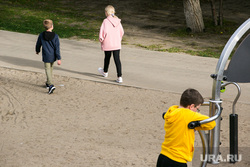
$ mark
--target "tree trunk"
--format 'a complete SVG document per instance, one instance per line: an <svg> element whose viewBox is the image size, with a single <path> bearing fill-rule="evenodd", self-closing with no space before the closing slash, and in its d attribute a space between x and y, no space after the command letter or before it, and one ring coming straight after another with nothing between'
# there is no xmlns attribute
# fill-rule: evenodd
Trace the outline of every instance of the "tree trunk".
<svg viewBox="0 0 250 167"><path fill-rule="evenodd" d="M215 26L219 25L218 24L217 15L216 13L215 0L210 0L212 14L212 18Z"/></svg>
<svg viewBox="0 0 250 167"><path fill-rule="evenodd" d="M219 9L219 24L222 28L223 24L223 0L220 0Z"/></svg>
<svg viewBox="0 0 250 167"><path fill-rule="evenodd" d="M184 12L186 20L187 28L191 30L193 32L203 32L205 27L204 24L203 20L202 11L200 5L200 1L198 0L183 0L184 10Z"/></svg>

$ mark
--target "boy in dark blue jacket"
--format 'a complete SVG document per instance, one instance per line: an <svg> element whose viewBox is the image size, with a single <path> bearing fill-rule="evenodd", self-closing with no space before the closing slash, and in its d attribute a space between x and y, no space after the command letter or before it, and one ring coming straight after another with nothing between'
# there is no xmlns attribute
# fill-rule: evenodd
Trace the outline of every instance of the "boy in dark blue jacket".
<svg viewBox="0 0 250 167"><path fill-rule="evenodd" d="M47 89L49 89L49 94L53 93L53 92L55 89L54 85L52 83L52 79L53 65L56 60L57 60L57 64L60 65L61 63L60 48L60 44L58 35L56 33L52 32L53 28L53 21L48 19L47 19L43 21L44 29L45 27L46 31L42 32L39 36L37 40L36 47L36 53L39 54L42 45L42 60L44 63L45 71L47 79L46 84Z"/></svg>

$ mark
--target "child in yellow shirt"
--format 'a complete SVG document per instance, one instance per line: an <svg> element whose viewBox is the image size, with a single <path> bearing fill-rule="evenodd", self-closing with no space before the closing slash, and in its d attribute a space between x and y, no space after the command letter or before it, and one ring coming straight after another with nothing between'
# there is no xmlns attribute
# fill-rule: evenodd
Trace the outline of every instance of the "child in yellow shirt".
<svg viewBox="0 0 250 167"><path fill-rule="evenodd" d="M193 154L194 150L194 142L195 138L194 129L189 129L188 126L189 123L195 121L199 121L210 118L206 116L199 113L199 108L204 101L203 97L201 95L197 90L193 89L188 89L183 92L180 101L180 106L171 106L168 110L164 116L165 123L164 128L166 132L164 141L162 144L162 149L158 158L157 167L187 167L187 161L192 161ZM211 122L207 123L195 128L195 130L210 130L214 128L216 124L214 120Z"/></svg>

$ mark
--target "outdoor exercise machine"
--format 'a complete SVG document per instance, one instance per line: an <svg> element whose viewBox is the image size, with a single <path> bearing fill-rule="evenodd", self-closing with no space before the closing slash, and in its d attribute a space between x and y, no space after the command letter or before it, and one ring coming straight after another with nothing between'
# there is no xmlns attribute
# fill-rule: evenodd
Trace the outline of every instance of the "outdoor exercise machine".
<svg viewBox="0 0 250 167"><path fill-rule="evenodd" d="M192 122L187 126L192 129L203 124L216 120L216 127L212 130L208 131L206 134L205 131L199 131L203 147L203 160L201 163L201 167L206 167L207 163L216 164L220 163L220 158L215 157L219 157L220 138L220 126L222 109L221 105L222 101L220 97L222 91L223 92L226 86L232 84L236 86L238 92L232 106L232 114L230 114L230 154L230 163L234 163L239 160L238 149L238 116L235 110L235 106L241 93L240 86L236 83L246 83L250 82L250 74L249 76L250 68L250 34L246 34L250 28L250 18L237 29L226 44L218 61L215 72L215 73L210 76L213 80L212 95L211 101L203 103L209 106L209 114L210 118L202 121L196 122ZM247 35L236 50L226 70L225 69L228 60L235 47L238 42L244 35ZM211 156L216 158L210 158Z"/></svg>
<svg viewBox="0 0 250 167"><path fill-rule="evenodd" d="M222 102L220 95L224 91L226 86L231 84L235 85L238 91L232 106L232 114L230 114L230 151L229 156L230 163L235 163L239 160L238 151L238 116L235 110L235 106L240 96L241 92L240 86L236 83L250 83L250 74L249 76L250 68L250 34L247 35L250 29L250 19L248 19L236 30L227 43L224 48L218 61L215 72L215 73L210 75L213 80L212 93L212 98L208 102L204 102L204 106L209 106L209 114L210 118L205 120L192 122L189 123L188 128L193 129L201 125L212 121L216 121L216 127L208 132L200 130L198 131L202 142L203 150L203 160L200 166L202 167L206 167L207 163L216 164L220 164L220 158L216 158L220 156L220 128L222 108L221 106ZM228 60L234 49L236 45L245 34L246 36L239 45L232 57L229 64L225 70Z"/></svg>

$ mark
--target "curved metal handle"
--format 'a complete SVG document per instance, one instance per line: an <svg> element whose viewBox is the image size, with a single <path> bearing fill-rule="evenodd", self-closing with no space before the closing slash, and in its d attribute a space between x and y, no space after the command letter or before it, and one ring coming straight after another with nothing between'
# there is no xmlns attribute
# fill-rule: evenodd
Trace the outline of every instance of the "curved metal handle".
<svg viewBox="0 0 250 167"><path fill-rule="evenodd" d="M235 98L234 103L233 101L232 114L236 115L235 114L235 106L241 94L241 89L239 85L237 83L233 82L226 82L228 83L224 83L220 86L223 87L224 87L230 84L231 84L235 85L238 91L238 93L236 97Z"/></svg>
<svg viewBox="0 0 250 167"><path fill-rule="evenodd" d="M215 115L207 119L200 121L200 124L203 124L211 122L215 120L221 115L222 109L219 104L219 103L216 102L215 104L217 108L217 111Z"/></svg>
<svg viewBox="0 0 250 167"><path fill-rule="evenodd" d="M221 114L222 109L221 108L219 104L220 103L215 103L216 106L218 111L217 112L215 115L207 119L200 121L193 121L188 124L188 128L193 129L196 127L200 126L202 124L208 123L213 121L217 119Z"/></svg>
<svg viewBox="0 0 250 167"><path fill-rule="evenodd" d="M198 131L198 132L200 136L202 142L203 150L203 161L201 163L200 167L205 167L207 166L208 156L209 156L208 149L208 139L206 133L205 135L205 131L199 130Z"/></svg>

